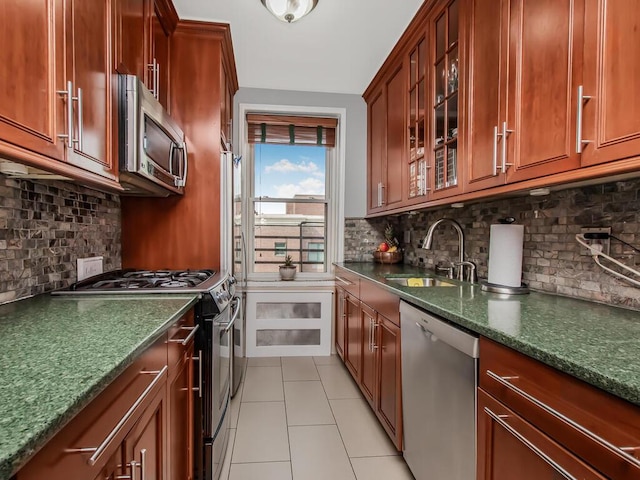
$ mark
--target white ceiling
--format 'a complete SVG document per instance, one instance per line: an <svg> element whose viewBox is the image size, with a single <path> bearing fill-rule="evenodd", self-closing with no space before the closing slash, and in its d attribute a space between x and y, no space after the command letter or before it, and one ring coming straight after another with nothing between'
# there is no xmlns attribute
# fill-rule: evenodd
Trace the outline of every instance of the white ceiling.
<svg viewBox="0 0 640 480"><path fill-rule="evenodd" d="M319 0L317 7L306 17L292 24L283 23L271 15L258 0L173 0L180 18L230 23L240 87L357 94L362 94L424 0Z"/></svg>

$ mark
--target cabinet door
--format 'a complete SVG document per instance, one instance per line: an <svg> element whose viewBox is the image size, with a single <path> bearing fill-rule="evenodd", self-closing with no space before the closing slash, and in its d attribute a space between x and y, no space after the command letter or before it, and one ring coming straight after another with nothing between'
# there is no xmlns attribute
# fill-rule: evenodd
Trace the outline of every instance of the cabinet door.
<svg viewBox="0 0 640 480"><path fill-rule="evenodd" d="M508 3L504 1L488 0L468 0L469 29L469 60L470 80L467 87L468 117L467 131L468 135L467 191L478 190L505 183L505 176L501 170L499 134L501 127L501 119L505 117L507 64L505 52L507 32L506 21Z"/></svg>
<svg viewBox="0 0 640 480"><path fill-rule="evenodd" d="M150 0L113 0L114 35L113 50L114 69L121 73L135 75L141 79L145 79L147 71L147 61L145 53L149 47L147 37Z"/></svg>
<svg viewBox="0 0 640 480"><path fill-rule="evenodd" d="M378 347L375 336L376 329L377 315L368 305L361 303L362 346L362 363L361 370L360 387L367 401L374 407L374 403L376 390L375 386L376 382L376 351Z"/></svg>
<svg viewBox="0 0 640 480"><path fill-rule="evenodd" d="M340 357L344 360L345 356L345 332L348 304L346 300L346 295L343 289L337 288L336 291L336 305L335 328L335 343L336 351Z"/></svg>
<svg viewBox="0 0 640 480"><path fill-rule="evenodd" d="M388 81L386 87L387 92L386 105L386 168L383 174L385 178L382 199L385 209L399 207L403 200L403 189L407 172L405 167L406 163L405 143L406 119L405 107L406 85L405 70L401 64Z"/></svg>
<svg viewBox="0 0 640 480"><path fill-rule="evenodd" d="M154 85L153 77L149 83L157 92L156 95L160 103L168 110L169 106L168 94L169 90L169 48L170 42L169 35L165 30L160 21L155 10L152 19L152 48L151 57L153 66L153 59L155 59L156 76ZM153 75L153 71L149 70L149 74Z"/></svg>
<svg viewBox="0 0 640 480"><path fill-rule="evenodd" d="M509 24L510 34L508 54L509 58L508 102L506 123L502 124L502 141L507 143L506 157L502 163L512 165L507 171L507 178L509 182L535 178L580 167L580 160L575 147L577 104L577 90L581 80L584 25L584 0L510 0Z"/></svg>
<svg viewBox="0 0 640 480"><path fill-rule="evenodd" d="M192 387L193 367L192 363L193 351L193 343L191 343L178 367L178 372L173 380L169 385L169 433L168 437L169 459L169 479L181 479L188 480L192 479L194 459L193 444L193 400Z"/></svg>
<svg viewBox="0 0 640 480"><path fill-rule="evenodd" d="M113 161L110 142L111 124L111 67L108 54L108 26L111 1L91 2L80 0L68 1L67 50L69 79L73 82L73 94L79 98L74 103L74 140L73 149L69 151L68 161L82 168L107 177L115 178L112 166Z"/></svg>
<svg viewBox="0 0 640 480"><path fill-rule="evenodd" d="M477 459L478 463L477 480L555 480L567 478L574 478L584 480L604 480L605 478L589 467L568 451L528 423L519 416L479 389L478 400L478 425L477 440L478 446Z"/></svg>
<svg viewBox="0 0 640 480"><path fill-rule="evenodd" d="M131 475L131 470L135 471L131 478L142 478L146 480L162 480L166 478L165 468L165 440L167 423L166 418L167 413L166 392L163 388L154 398L147 407L134 427L124 440L125 461Z"/></svg>
<svg viewBox="0 0 640 480"><path fill-rule="evenodd" d="M354 378L358 381L361 371L362 333L359 301L348 295L347 300L346 335L346 351L345 364Z"/></svg>
<svg viewBox="0 0 640 480"><path fill-rule="evenodd" d="M387 125L386 118L387 114L386 109L386 99L383 90L380 90L376 96L368 103L368 145L369 149L368 156L368 213L370 213L382 210L383 203L383 193L386 164L386 131Z"/></svg>
<svg viewBox="0 0 640 480"><path fill-rule="evenodd" d="M590 142L583 144L582 165L591 165L640 155L640 91L637 87L640 68L640 2L633 0L586 0L586 25L584 61L584 95L592 97L583 103L583 133L580 139Z"/></svg>
<svg viewBox="0 0 640 480"><path fill-rule="evenodd" d="M17 145L57 160L63 160L65 155L64 140L57 136L66 134L65 99L56 92L66 90L63 51L57 45L64 45L63 0L39 0L26 2L22 0L3 0L0 4L0 21L2 25L0 33L0 73L0 141L5 144L0 147L2 151L10 150Z"/></svg>
<svg viewBox="0 0 640 480"><path fill-rule="evenodd" d="M377 333L375 342L377 346L378 358L378 385L375 404L376 412L382 423L394 442L397 449L401 450L402 429L401 372L400 328L382 315L378 314Z"/></svg>

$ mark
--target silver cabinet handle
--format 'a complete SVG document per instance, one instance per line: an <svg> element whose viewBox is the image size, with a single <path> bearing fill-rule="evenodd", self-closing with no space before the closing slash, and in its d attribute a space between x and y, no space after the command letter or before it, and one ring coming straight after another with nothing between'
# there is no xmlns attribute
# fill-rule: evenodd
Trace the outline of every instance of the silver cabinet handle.
<svg viewBox="0 0 640 480"><path fill-rule="evenodd" d="M139 465L141 470L141 480L145 480L146 474L145 475L146 465L146 454L147 450L145 449L141 449L140 454L140 461Z"/></svg>
<svg viewBox="0 0 640 480"><path fill-rule="evenodd" d="M377 186L377 207L381 207L382 205L382 184L380 181Z"/></svg>
<svg viewBox="0 0 640 480"><path fill-rule="evenodd" d="M202 398L202 350L198 350L198 356L196 357L191 357L192 361L198 361L198 387L192 387L192 391L197 391L198 393L199 398Z"/></svg>
<svg viewBox="0 0 640 480"><path fill-rule="evenodd" d="M82 89L78 87L77 92L77 97L76 97L78 104L78 136L77 141L74 141L74 143L77 143L79 151L83 151L83 98Z"/></svg>
<svg viewBox="0 0 640 480"><path fill-rule="evenodd" d="M502 125L502 132L501 136L502 138L502 173L506 173L508 167L514 165L511 163L507 163L507 138L509 134L515 131L507 129L507 123L505 120Z"/></svg>
<svg viewBox="0 0 640 480"><path fill-rule="evenodd" d="M505 421L504 418L508 418L508 415L500 415L496 414L486 407L484 407L484 412L502 427L532 451L566 479L569 480L577 480L577 478L572 475L565 469L519 432Z"/></svg>
<svg viewBox="0 0 640 480"><path fill-rule="evenodd" d="M626 452L632 448L626 447L621 448L612 444L598 435L571 419L515 385L508 380L515 379L519 377L503 377L498 375L490 370L486 370L487 377L488 376L513 392L523 397L552 416L566 423L594 441L600 444L615 454L623 456L626 460L632 463L637 467L640 467L640 460Z"/></svg>
<svg viewBox="0 0 640 480"><path fill-rule="evenodd" d="M187 346L187 345L192 339L200 327L200 325L197 325L193 327L182 327L179 329L184 330L191 332L183 339L170 339L169 342L174 343L179 343L183 346Z"/></svg>
<svg viewBox="0 0 640 480"><path fill-rule="evenodd" d="M146 399L155 386L163 380L166 375L168 368L166 364L160 371L141 371L140 374L151 374L156 375L152 381L131 406L120 420L98 447L90 447L64 450L67 453L93 453L87 461L88 465L93 466L97 463L99 459L113 440L121 431L124 427L132 418L136 410Z"/></svg>
<svg viewBox="0 0 640 480"><path fill-rule="evenodd" d="M382 182L380 185L381 199L380 207L385 205L385 191L386 187Z"/></svg>
<svg viewBox="0 0 640 480"><path fill-rule="evenodd" d="M67 81L67 90L58 90L57 93L63 97L66 97L66 108L67 134L57 134L58 138L63 138L68 148L73 148L73 142L72 138L73 134L73 85L71 81Z"/></svg>
<svg viewBox="0 0 640 480"><path fill-rule="evenodd" d="M160 87L160 64L156 62L156 66L155 73L156 77L155 84L155 96L159 101Z"/></svg>
<svg viewBox="0 0 640 480"><path fill-rule="evenodd" d="M493 176L497 176L498 172L497 173L498 169L502 170L502 166L498 166L498 138L504 136L499 132L497 124L495 127L494 125L493 144Z"/></svg>
<svg viewBox="0 0 640 480"><path fill-rule="evenodd" d="M376 344L376 335L375 337L376 330L379 324L378 322L373 321L372 330L372 351L374 351L380 347Z"/></svg>
<svg viewBox="0 0 640 480"><path fill-rule="evenodd" d="M583 149L584 144L592 143L594 141L588 140L582 140L583 114L583 108L585 103L593 97L591 96L584 95L583 85L578 86L577 99L576 129L576 153L581 154Z"/></svg>
<svg viewBox="0 0 640 480"><path fill-rule="evenodd" d="M353 282L351 282L341 277L336 275L335 278L337 280L341 282L342 284L347 285L353 285Z"/></svg>
<svg viewBox="0 0 640 480"><path fill-rule="evenodd" d="M153 96L157 99L157 73L156 75L157 67L157 62L156 58L153 58L152 63L147 65L148 69L151 70L153 76L152 79L152 85L151 92Z"/></svg>

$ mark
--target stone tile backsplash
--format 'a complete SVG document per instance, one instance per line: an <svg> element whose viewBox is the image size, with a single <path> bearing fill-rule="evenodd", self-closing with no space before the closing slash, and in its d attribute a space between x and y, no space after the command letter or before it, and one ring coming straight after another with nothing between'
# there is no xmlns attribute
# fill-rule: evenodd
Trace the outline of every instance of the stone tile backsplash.
<svg viewBox="0 0 640 480"><path fill-rule="evenodd" d="M71 284L76 278L76 259L85 257L104 256L104 271L121 268L121 226L120 201L118 196L97 191L63 181L36 181L11 179L0 174L0 303L50 291Z"/></svg>
<svg viewBox="0 0 640 480"><path fill-rule="evenodd" d="M370 261L372 252L383 237L384 228L389 221L396 226L397 236L402 243L404 232L409 231L410 242L403 245L405 254L403 262L431 269L438 263L444 263L457 257L457 236L452 228L443 225L436 231L431 252L419 248L430 224L442 217L454 218L462 225L465 235L466 258L477 264L480 279L487 277L490 225L505 217L514 217L516 222L525 226L523 262L523 281L535 290L601 302L640 310L640 288L615 278L598 267L590 256L582 255L574 236L584 227L611 227L613 235L640 249L640 180L631 180L557 191L545 197L524 196L472 204L459 209L447 207L397 216L369 219L347 219L345 223L345 261ZM640 270L640 255L620 242L611 239L611 256Z"/></svg>

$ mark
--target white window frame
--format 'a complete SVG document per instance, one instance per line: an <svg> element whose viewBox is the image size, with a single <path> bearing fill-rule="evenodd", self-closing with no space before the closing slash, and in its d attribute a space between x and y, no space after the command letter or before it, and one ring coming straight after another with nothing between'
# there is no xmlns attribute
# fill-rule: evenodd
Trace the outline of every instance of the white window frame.
<svg viewBox="0 0 640 480"><path fill-rule="evenodd" d="M254 166L251 162L250 147L247 141L247 132L248 128L246 117L248 113L330 117L338 119L336 131L336 144L334 148L334 162L327 165L325 174L327 179L328 190L326 194L329 200L327 209L325 249L327 272L297 272L296 279L304 280L333 280L333 275L331 266L333 262L340 262L344 257L344 198L346 147L346 108L308 106L240 103L238 125L240 153L246 161L243 171L242 190L245 200L243 206L243 227L247 245L248 280L261 281L276 281L280 278L277 272L270 273L252 272L255 261L254 238L254 217L251 207L256 199L246 197L254 192Z"/></svg>

